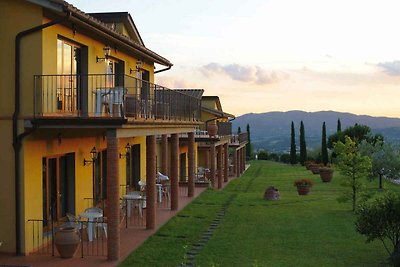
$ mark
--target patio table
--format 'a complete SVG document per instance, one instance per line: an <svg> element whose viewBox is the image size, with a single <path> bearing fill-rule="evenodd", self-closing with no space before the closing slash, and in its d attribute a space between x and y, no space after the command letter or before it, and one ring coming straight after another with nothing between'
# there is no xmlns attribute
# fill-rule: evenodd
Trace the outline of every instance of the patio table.
<svg viewBox="0 0 400 267"><path fill-rule="evenodd" d="M93 241L93 237L95 233L94 234L95 229L94 225L97 221L98 218L102 218L103 216L103 214L99 212L84 212L78 215L80 216L80 217L88 219L88 237L89 241Z"/></svg>
<svg viewBox="0 0 400 267"><path fill-rule="evenodd" d="M138 202L138 208L140 217L144 216L143 215L143 211L142 210L143 206L142 205L142 201L146 200L146 197L144 197L138 194L126 194L128 195L123 195L123 200L124 198L127 202L127 217L130 217L131 215L132 202Z"/></svg>

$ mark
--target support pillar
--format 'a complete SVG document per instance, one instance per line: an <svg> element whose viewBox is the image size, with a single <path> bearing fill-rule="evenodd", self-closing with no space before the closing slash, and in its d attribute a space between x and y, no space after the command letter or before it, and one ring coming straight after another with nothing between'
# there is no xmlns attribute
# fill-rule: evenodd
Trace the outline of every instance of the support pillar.
<svg viewBox="0 0 400 267"><path fill-rule="evenodd" d="M203 167L208 168L210 168L210 154L209 156L210 152L208 148L205 152L205 166Z"/></svg>
<svg viewBox="0 0 400 267"><path fill-rule="evenodd" d="M228 156L229 158L228 151L228 143L224 144L224 182L228 182L228 171L229 167Z"/></svg>
<svg viewBox="0 0 400 267"><path fill-rule="evenodd" d="M233 163L234 167L232 168L234 168L233 173L234 171L234 176L236 177L240 176L238 174L237 166L238 164L237 151L235 148L233 155L234 159L233 158Z"/></svg>
<svg viewBox="0 0 400 267"><path fill-rule="evenodd" d="M168 146L167 135L163 134L161 138L161 170L164 175L168 175Z"/></svg>
<svg viewBox="0 0 400 267"><path fill-rule="evenodd" d="M215 176L216 172L215 159L215 145L213 142L210 147L210 176L212 187L215 188Z"/></svg>
<svg viewBox="0 0 400 267"><path fill-rule="evenodd" d="M190 132L189 134L188 132L188 197L192 197L194 196L195 182L195 139L194 132Z"/></svg>
<svg viewBox="0 0 400 267"><path fill-rule="evenodd" d="M244 174L246 162L246 147L243 147L242 150L242 155L243 159L242 164L242 171Z"/></svg>
<svg viewBox="0 0 400 267"><path fill-rule="evenodd" d="M178 134L172 134L171 137L171 190L171 210L176 210L178 209L179 201L179 180L178 176L179 172L178 173L179 161L179 139Z"/></svg>
<svg viewBox="0 0 400 267"><path fill-rule="evenodd" d="M236 150L237 166L236 164L237 173L237 177L240 177L241 173L241 160L240 153L240 149L239 149L237 150Z"/></svg>
<svg viewBox="0 0 400 267"><path fill-rule="evenodd" d="M152 136L146 136L146 196L146 229L155 229L156 213L156 138L153 134Z"/></svg>
<svg viewBox="0 0 400 267"><path fill-rule="evenodd" d="M107 210L106 212L108 220L108 225L107 254L108 260L113 261L119 260L120 254L120 235L119 222L120 218L119 195L119 140L116 134L116 130L108 130L107 133L107 202Z"/></svg>
<svg viewBox="0 0 400 267"><path fill-rule="evenodd" d="M221 189L223 184L223 178L222 176L223 172L222 167L223 169L222 162L222 145L219 145L217 148L217 169L218 185L218 189Z"/></svg>

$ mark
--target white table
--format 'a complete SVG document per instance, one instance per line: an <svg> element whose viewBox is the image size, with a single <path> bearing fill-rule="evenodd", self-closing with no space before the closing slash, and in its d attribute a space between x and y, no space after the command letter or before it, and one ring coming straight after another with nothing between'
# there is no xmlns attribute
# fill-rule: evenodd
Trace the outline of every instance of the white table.
<svg viewBox="0 0 400 267"><path fill-rule="evenodd" d="M158 184L158 182L156 185L158 194L157 201L161 203L162 201L162 184Z"/></svg>
<svg viewBox="0 0 400 267"><path fill-rule="evenodd" d="M129 217L131 216L132 202L137 202L138 206L139 216L142 217L143 215L143 210L142 212L143 205L142 201L146 201L146 197L144 197L138 194L126 194L128 195L123 195L123 199L126 200L127 204L127 217Z"/></svg>
<svg viewBox="0 0 400 267"><path fill-rule="evenodd" d="M95 233L95 229L94 225L97 221L98 218L102 218L103 216L103 214L98 212L84 212L78 215L80 216L80 217L88 219L88 237L89 241L93 241L93 237Z"/></svg>

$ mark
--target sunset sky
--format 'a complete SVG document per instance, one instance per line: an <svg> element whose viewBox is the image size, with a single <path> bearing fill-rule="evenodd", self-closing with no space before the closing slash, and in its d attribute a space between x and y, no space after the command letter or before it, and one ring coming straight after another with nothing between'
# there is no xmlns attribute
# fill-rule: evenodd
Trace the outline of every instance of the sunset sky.
<svg viewBox="0 0 400 267"><path fill-rule="evenodd" d="M224 111L238 115L251 112L257 113L272 111L302 110L309 111L331 110L378 116L400 117L400 1L396 0L251 0L244 1L231 0L113 0L66 0L85 12L105 12L128 11L132 16L146 46L174 63L173 69L156 75L156 83L172 88L204 88L206 95L219 95Z"/></svg>

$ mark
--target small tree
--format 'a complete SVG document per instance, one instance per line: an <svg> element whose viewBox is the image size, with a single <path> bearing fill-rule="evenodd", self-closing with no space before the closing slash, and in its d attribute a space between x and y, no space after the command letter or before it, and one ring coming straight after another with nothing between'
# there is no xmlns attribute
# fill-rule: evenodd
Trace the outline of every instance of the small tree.
<svg viewBox="0 0 400 267"><path fill-rule="evenodd" d="M248 159L252 158L252 147L250 135L250 127L248 123L246 128L247 134L247 136L248 142L246 146L246 156Z"/></svg>
<svg viewBox="0 0 400 267"><path fill-rule="evenodd" d="M291 138L290 155L290 162L292 165L297 164L296 149L295 139L295 135L294 124L292 120L291 125Z"/></svg>
<svg viewBox="0 0 400 267"><path fill-rule="evenodd" d="M382 189L382 178L383 176L388 179L396 179L400 178L400 149L392 144L380 141L373 144L369 143L364 140L360 143L359 148L360 153L371 158L372 162L372 172L370 176L371 180L379 176L379 189Z"/></svg>
<svg viewBox="0 0 400 267"><path fill-rule="evenodd" d="M357 217L355 223L357 232L367 237L367 242L370 242L374 240L380 240L390 256L390 259L394 266L400 266L400 224L399 226L400 218L400 196L392 192L387 192L387 193L371 201L366 202L360 205L356 213ZM388 243L384 241L389 241L389 246Z"/></svg>
<svg viewBox="0 0 400 267"><path fill-rule="evenodd" d="M338 119L337 124L337 132L341 132L341 123L340 119Z"/></svg>
<svg viewBox="0 0 400 267"><path fill-rule="evenodd" d="M239 125L237 132L239 135L241 132L241 127Z"/></svg>
<svg viewBox="0 0 400 267"><path fill-rule="evenodd" d="M322 161L324 165L327 165L329 159L328 158L328 153L326 139L326 126L325 122L323 122L322 131L322 138L321 149Z"/></svg>
<svg viewBox="0 0 400 267"><path fill-rule="evenodd" d="M334 146L334 150L337 155L338 159L337 167L339 171L344 177L342 184L342 186L347 187L351 190L346 191L342 197L337 200L341 201L345 201L352 200L352 210L355 211L356 206L357 198L362 191L364 186L363 181L369 174L371 170L371 160L366 156L362 156L359 152L357 148L356 143L349 137L345 137L345 143L339 142Z"/></svg>
<svg viewBox="0 0 400 267"><path fill-rule="evenodd" d="M304 165L304 163L307 159L306 141L305 140L305 133L303 121L301 121L300 128L300 161L301 165Z"/></svg>

